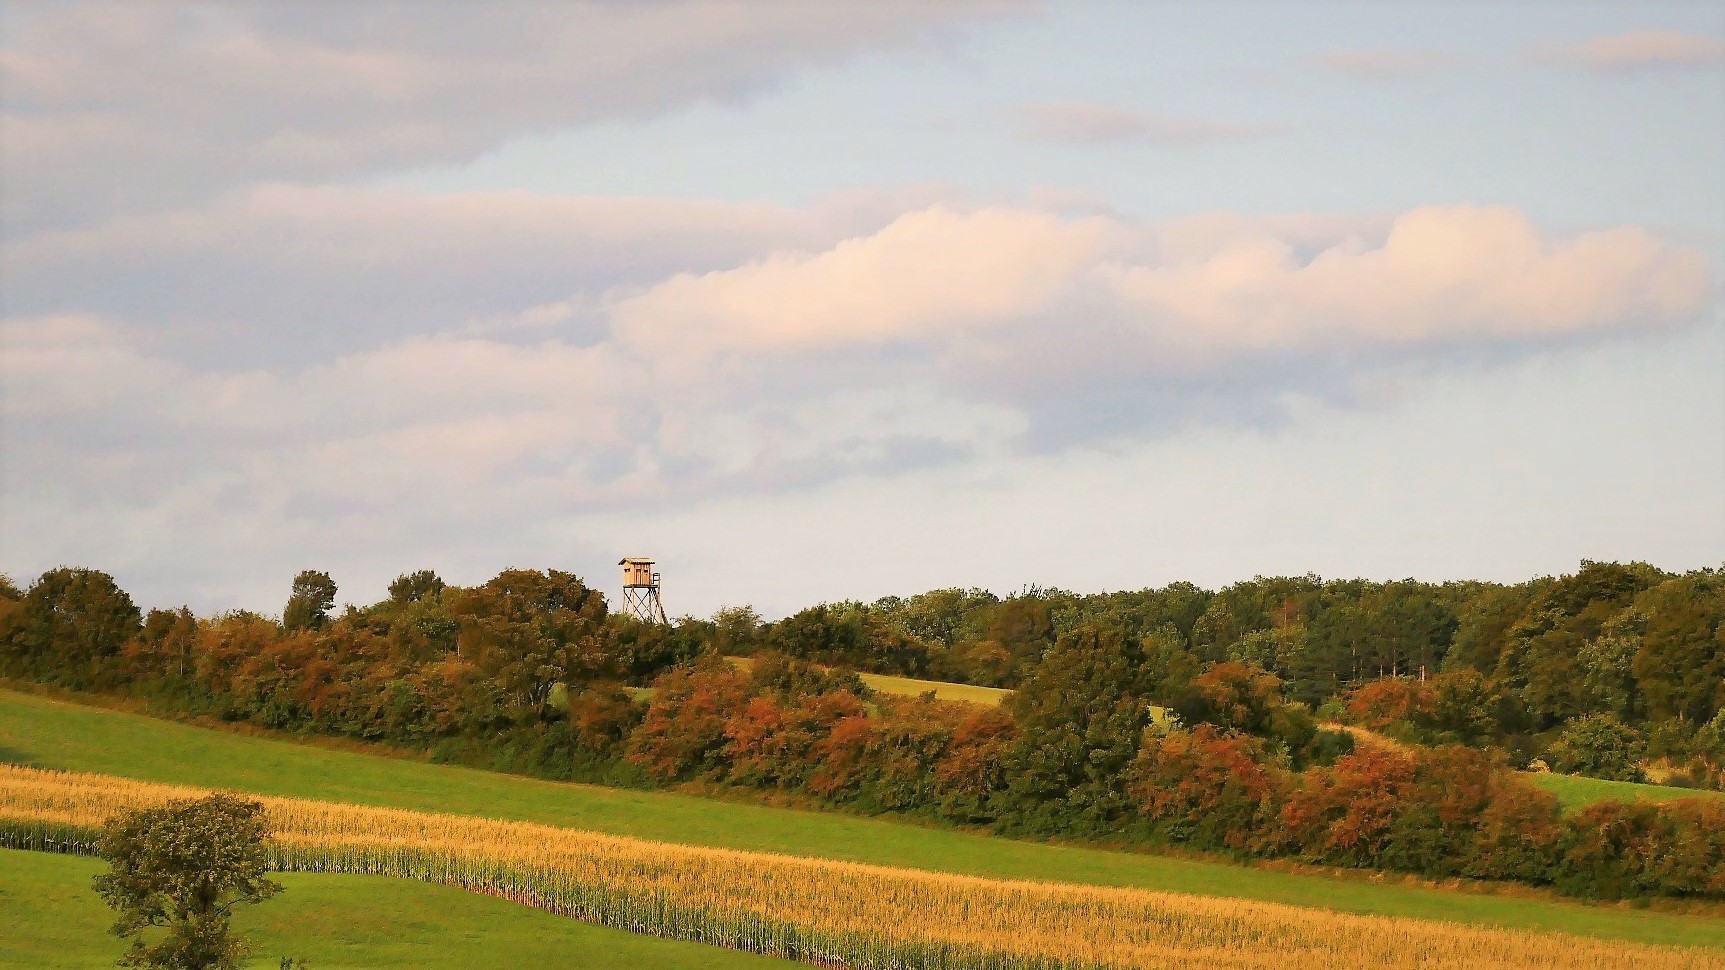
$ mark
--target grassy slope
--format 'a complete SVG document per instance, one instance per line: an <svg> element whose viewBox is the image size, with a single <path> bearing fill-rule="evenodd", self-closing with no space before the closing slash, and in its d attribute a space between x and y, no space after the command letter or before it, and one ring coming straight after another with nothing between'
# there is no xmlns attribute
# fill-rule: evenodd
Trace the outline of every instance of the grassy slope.
<svg viewBox="0 0 1725 970"><path fill-rule="evenodd" d="M1606 800L1629 801L1643 800L1660 802L1694 796L1721 797L1725 793L1668 786L1611 781L1546 772L1524 772L1523 777L1533 784L1554 794L1566 812L1572 812L1593 803ZM1324 727L1348 732L1360 743L1399 749L1407 745L1359 726L1325 722Z"/></svg>
<svg viewBox="0 0 1725 970"><path fill-rule="evenodd" d="M549 966L603 970L662 966L674 970L772 970L790 963L699 944L665 940L595 926L449 887L378 877L338 875L281 874L277 877L286 890L274 899L238 912L236 928L256 945L250 967L275 968L281 956L303 957L314 970L405 967L456 970L485 966L510 967ZM125 946L106 932L112 916L90 889L90 879L103 865L90 859L0 849L0 967L58 968L111 967Z"/></svg>
<svg viewBox="0 0 1725 970"><path fill-rule="evenodd" d="M931 691L941 700L966 702L994 706L1000 704L1010 691L1003 689L934 681L887 675L860 673L860 677L870 688L884 693L915 696Z"/></svg>
<svg viewBox="0 0 1725 970"><path fill-rule="evenodd" d="M1323 906L1340 910L1581 933L1600 937L1725 947L1725 919L1458 892L1353 879L1294 874L1218 863L1036 844L835 814L772 808L669 794L550 783L466 769L345 752L220 732L0 691L0 760L177 783L224 787L247 791L543 822L680 843L741 848L989 876L1119 885Z"/></svg>
<svg viewBox="0 0 1725 970"><path fill-rule="evenodd" d="M932 691L939 700L974 703L991 706L999 705L1012 691L1001 689L862 672L857 675L870 688L883 693L908 696L917 696ZM729 656L724 659L733 666L746 671L753 668L753 657ZM651 688L637 688L637 698L651 697L653 692Z"/></svg>
<svg viewBox="0 0 1725 970"><path fill-rule="evenodd" d="M1625 802L1638 800L1665 801L1690 797L1725 798L1725 793L1657 785L1604 780L1585 777L1552 773L1531 773L1526 776L1535 784L1555 794L1566 810L1574 810L1594 802L1612 799Z"/></svg>

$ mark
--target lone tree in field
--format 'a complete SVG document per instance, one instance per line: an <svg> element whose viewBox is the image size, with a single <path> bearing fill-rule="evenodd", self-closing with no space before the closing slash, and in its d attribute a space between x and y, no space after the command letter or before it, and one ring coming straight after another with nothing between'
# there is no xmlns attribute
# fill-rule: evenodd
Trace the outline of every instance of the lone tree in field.
<svg viewBox="0 0 1725 970"><path fill-rule="evenodd" d="M143 970L233 970L245 954L245 944L230 932L230 915L236 905L263 901L283 888L268 878L267 828L261 804L220 794L132 812L109 822L100 843L100 853L111 868L94 879L94 890L119 914L111 932L133 943L118 965Z"/></svg>

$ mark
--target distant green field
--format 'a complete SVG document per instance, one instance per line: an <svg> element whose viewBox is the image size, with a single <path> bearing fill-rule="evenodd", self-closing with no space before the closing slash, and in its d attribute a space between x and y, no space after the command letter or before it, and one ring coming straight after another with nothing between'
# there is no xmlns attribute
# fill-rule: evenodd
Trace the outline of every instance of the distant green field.
<svg viewBox="0 0 1725 970"><path fill-rule="evenodd" d="M868 673L859 673L860 678L872 689L889 694L916 696L933 691L938 699L997 706L1010 694L1009 690Z"/></svg>
<svg viewBox="0 0 1725 970"><path fill-rule="evenodd" d="M250 967L276 969L282 956L303 958L312 970L395 968L466 970L477 967L548 967L614 970L661 967L677 970L775 970L791 963L698 944L647 937L596 926L450 887L379 877L289 873L276 876L286 889L274 899L238 912L235 927L256 945ZM0 967L49 969L111 967L125 945L107 932L112 916L90 889L90 878L104 867L98 860L0 849Z"/></svg>
<svg viewBox="0 0 1725 970"><path fill-rule="evenodd" d="M554 783L226 733L0 690L0 760L243 791L541 822L672 842L749 849L1004 878L1042 879L1264 900L1353 912L1452 920L1476 924L1563 931L1606 938L1725 947L1725 919L1426 888L1366 878L1331 878L1187 859L1030 843L835 813L791 810L672 794Z"/></svg>
<svg viewBox="0 0 1725 970"><path fill-rule="evenodd" d="M1658 785L1604 780L1578 776L1540 772L1526 775L1533 783L1557 796L1564 809L1573 811L1592 803L1609 799L1625 802L1640 800L1651 801L1668 801L1690 797L1725 798L1725 793Z"/></svg>
<svg viewBox="0 0 1725 970"><path fill-rule="evenodd" d="M918 696L932 691L939 700L973 703L994 706L999 704L1012 692L1006 689L983 687L889 675L859 672L858 676L867 686L879 692L897 695ZM746 671L752 669L753 659L749 657L731 656L725 659L733 666ZM637 698L651 697L652 689L638 689Z"/></svg>

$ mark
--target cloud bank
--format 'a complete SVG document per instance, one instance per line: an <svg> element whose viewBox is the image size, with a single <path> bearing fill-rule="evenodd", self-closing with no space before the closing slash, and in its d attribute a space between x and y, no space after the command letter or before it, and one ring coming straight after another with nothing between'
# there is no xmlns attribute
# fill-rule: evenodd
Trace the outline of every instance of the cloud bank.
<svg viewBox="0 0 1725 970"><path fill-rule="evenodd" d="M115 213L182 203L247 183L277 180L322 181L469 159L510 139L573 125L657 115L696 102L741 100L803 70L885 47L937 43L945 31L1010 8L1006 3L752 4L727 0L640 4L582 3L513 4L481 17L454 0L300 5L242 1L215 5L113 3L9 9L7 39L0 48L1 164L10 182L0 213L12 228L89 224Z"/></svg>
<svg viewBox="0 0 1725 970"><path fill-rule="evenodd" d="M1542 345L1683 325L1709 313L1714 288L1703 256L1632 226L1553 237L1512 208L1467 206L1423 207L1386 219L1211 215L1157 224L1106 216L1064 217L1034 208L931 203L884 218L867 203L784 211L713 207L710 222L755 231L715 247L703 219L670 230L655 205L604 212L615 273L648 279L595 282L549 303L514 305L509 285L476 274L463 304L492 303L490 320L396 339L303 365L220 366L178 354L160 333L114 314L74 311L8 320L2 329L11 508L36 509L66 501L115 502L148 521L269 505L325 520L389 513L404 522L463 520L475 494L491 507L575 511L688 502L733 492L795 489L847 477L889 475L975 456L1042 452L1156 437L1177 424L1273 420L1290 396L1346 401L1386 369L1469 353L1523 354ZM109 260L133 238L159 238L141 221L107 241L84 237L53 252L69 275L77 258ZM367 244L283 255L300 273L338 275ZM428 209L512 225L521 212L438 197ZM572 218L560 231L591 246L592 222ZM414 211L411 199L389 193L374 203ZM409 218L394 231L421 240L423 225ZM261 289L250 296L268 304L286 293ZM198 252L210 241L188 232L185 245Z"/></svg>

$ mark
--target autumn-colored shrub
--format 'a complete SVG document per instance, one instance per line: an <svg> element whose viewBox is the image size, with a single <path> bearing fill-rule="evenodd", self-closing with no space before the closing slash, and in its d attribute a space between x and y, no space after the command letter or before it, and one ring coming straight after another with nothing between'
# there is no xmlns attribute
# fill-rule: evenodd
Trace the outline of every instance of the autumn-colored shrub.
<svg viewBox="0 0 1725 970"><path fill-rule="evenodd" d="M1555 796L1505 772L1499 772L1494 778L1486 804L1470 823L1474 837L1461 866L1462 874L1476 878L1544 882L1550 880L1564 833L1560 806Z"/></svg>
<svg viewBox="0 0 1725 970"><path fill-rule="evenodd" d="M926 699L904 699L884 704L871 738L868 751L868 783L861 803L870 810L914 812L934 804L938 798L937 766L953 741L959 705Z"/></svg>
<svg viewBox="0 0 1725 970"><path fill-rule="evenodd" d="M1352 723L1375 730L1381 730L1398 721L1413 721L1416 717L1429 718L1436 709L1436 693L1429 684L1406 678L1386 678L1367 682L1348 694L1346 705L1347 716Z"/></svg>
<svg viewBox="0 0 1725 970"><path fill-rule="evenodd" d="M1272 831L1291 785L1285 771L1267 763L1262 740L1202 723L1190 731L1176 731L1163 735L1148 732L1131 774L1129 790L1143 815L1162 838L1204 847L1249 851L1265 848L1274 837Z"/></svg>
<svg viewBox="0 0 1725 970"><path fill-rule="evenodd" d="M1397 819L1410 807L1404 797L1414 784L1417 766L1413 757L1405 752L1372 746L1340 758L1332 768L1307 771L1281 813L1282 839L1302 854L1320 861L1353 866L1369 866L1383 853Z"/></svg>
<svg viewBox="0 0 1725 970"><path fill-rule="evenodd" d="M1005 754L1018 737L1018 724L1010 713L1000 708L971 706L963 712L954 728L950 744L933 768L941 815L968 823L992 820L991 795L1004 786Z"/></svg>
<svg viewBox="0 0 1725 970"><path fill-rule="evenodd" d="M1553 877L1559 887L1574 894L1602 898L1623 898L1647 895L1725 895L1725 806L1715 799L1690 798L1666 803L1603 801L1583 808L1571 821Z"/></svg>
<svg viewBox="0 0 1725 970"><path fill-rule="evenodd" d="M728 742L723 752L730 763L730 780L753 786L801 787L818 764L814 752L841 721L866 714L862 702L846 690L834 693L796 696L785 699L771 693L754 696L730 717L724 729Z"/></svg>
<svg viewBox="0 0 1725 970"><path fill-rule="evenodd" d="M745 706L752 692L748 675L719 661L692 668L674 668L656 681L656 692L639 728L633 733L627 759L660 779L723 775L729 767L727 759L729 720Z"/></svg>

